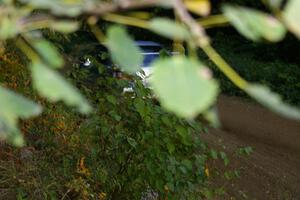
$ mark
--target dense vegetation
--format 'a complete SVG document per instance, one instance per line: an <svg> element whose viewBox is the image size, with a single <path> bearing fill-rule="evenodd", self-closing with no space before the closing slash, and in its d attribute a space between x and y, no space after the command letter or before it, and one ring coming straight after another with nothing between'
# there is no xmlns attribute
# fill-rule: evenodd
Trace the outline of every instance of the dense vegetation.
<svg viewBox="0 0 300 200"><path fill-rule="evenodd" d="M299 106L300 101L298 93L299 93L299 84L300 76L299 65L300 63L298 57L293 53L299 51L298 39L291 35L290 35L279 44L268 43L264 42L260 43L256 43L246 40L241 36L236 33L232 28L222 28L213 31L212 34L214 38L213 42L217 49L218 48L220 53L234 68L240 74L248 80L252 82L257 82L266 85L274 91L282 95L285 101L295 105ZM247 94L238 88L233 84L208 60L209 64L213 70L215 75L221 83L220 86L222 92L229 95L240 96L248 98ZM205 61L207 58L200 51L200 55Z"/></svg>
<svg viewBox="0 0 300 200"><path fill-rule="evenodd" d="M193 195L197 198L208 194L213 195L213 190L206 187L208 174L207 161L218 156L219 152L209 150L199 137L206 131L199 121L188 122L162 110L157 101L151 98L150 90L143 87L142 83L139 79L135 79L136 85L134 93L124 94L121 91L128 81L115 79L105 75L105 70L95 78L95 74L88 70L80 68L75 63L75 67L64 72L74 84L78 86L83 94L88 97L95 109L94 113L88 117L84 117L75 111L61 104L52 105L37 97L29 86L18 83L29 79L29 75L20 64L10 63L12 61L21 62L16 58L17 52L13 55L8 55L2 61L3 65L2 80L7 86L35 99L45 106L44 114L38 118L22 122L22 129L28 141L28 148L14 149L8 146L2 147L5 153L9 153L12 157L2 155L1 168L1 178L4 188L10 189L13 195L17 195L18 199L55 199L59 198L74 199L139 199L144 196L157 196L174 199L191 199ZM220 152L224 161L228 162L224 152ZM10 81L15 81L13 85L9 85ZM16 70L20 72L11 76Z"/></svg>
<svg viewBox="0 0 300 200"><path fill-rule="evenodd" d="M111 59L124 73L133 74L140 70L143 61L142 50L138 48L124 27L104 23L100 20L131 26L150 31L174 41L174 48L181 55L170 58L162 58L153 64L154 72L150 80L151 86L161 104L166 110L184 118L191 119L198 115L209 112L217 97L219 85L215 79L210 75L210 71L197 55L197 48L201 49L224 75L231 80L233 84L253 98L274 111L288 117L296 119L300 118L300 113L297 108L284 104L279 96L263 85L252 83L241 77L221 56L213 47L206 29L231 24L243 35L248 39L256 42L261 41L277 42L283 39L288 30L298 36L299 32L297 9L300 3L295 0L291 0L286 3L281 1L264 1L260 4L244 2L248 5L254 5L258 8L266 7L261 11L241 6L227 5L212 10L209 0L182 0L163 1L159 0L147 1L119 1L115 2L83 0L78 2L25 0L20 1L4 0L1 3L0 39L4 50L5 46L12 43L22 51L30 61L27 65L30 69L34 88L42 96L53 102L62 101L70 106L76 107L78 111L84 114L91 112L92 108L87 99L80 94L78 90L64 80L54 69L64 66L64 60L55 46L46 38L45 33L60 32L62 37L68 38L67 34L72 33L79 29L86 29L94 35L98 42L103 43L109 50ZM21 146L25 143L17 125L18 118L27 118L40 114L42 110L41 106L2 87L0 93L1 103L4 107L1 116L1 137L14 145ZM150 9L140 12L133 13L129 11L154 7L159 8L154 12ZM202 17L198 21L191 13ZM168 74L178 77L178 79L170 79ZM222 15L208 15L220 11ZM187 47L186 55L183 46ZM267 13L267 7L271 14ZM128 13L121 13L128 10ZM163 10L168 10L164 14Z"/></svg>
<svg viewBox="0 0 300 200"><path fill-rule="evenodd" d="M227 166L229 161L225 153L212 150L200 139L210 123L217 124L213 107L219 91L233 95L248 95L279 114L299 120L299 110L282 102L280 97L273 93L268 88L280 93L288 103L299 105L299 67L295 63L279 58L281 52L270 43L281 41L288 31L299 37L299 26L297 10L300 6L297 0L290 0L284 8L281 1L263 1L264 4L240 1L233 3L254 6L262 11L231 5L220 7L220 1L210 12L217 15L209 16L211 3L205 0L146 1L54 1L24 0L20 1L2 0L0 4L0 106L0 137L12 145L2 145L0 176L2 185L20 199L136 199L156 197L160 199L195 199L211 197L222 193L222 188L208 188L209 178L212 174L209 164L210 159L221 158ZM139 71L142 61L141 50L135 46L133 38L160 41L168 48L179 52L179 56L161 58L153 64L154 72L150 82L154 90L148 90L134 74ZM120 80L107 76L105 67L98 57L109 55L126 79ZM97 56L87 53L90 42L104 43L111 53L97 52ZM83 56L89 56L92 61L92 69L81 69L77 60ZM121 90L131 82L135 85L133 93L125 94ZM206 29L229 25L230 22L244 38L231 29L219 28L211 31ZM289 34L288 40L278 45L289 45L298 40ZM26 141L28 147L17 150L14 146L24 146ZM129 25L127 29L116 24ZM232 172L233 176L239 173Z"/></svg>

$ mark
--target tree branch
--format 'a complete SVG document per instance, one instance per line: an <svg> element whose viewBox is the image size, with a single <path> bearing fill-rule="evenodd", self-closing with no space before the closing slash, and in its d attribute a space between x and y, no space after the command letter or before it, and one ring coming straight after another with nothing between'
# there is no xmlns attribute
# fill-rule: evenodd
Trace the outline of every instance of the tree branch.
<svg viewBox="0 0 300 200"><path fill-rule="evenodd" d="M138 1L134 0L121 0L117 2L119 3L101 3L97 5L93 5L93 7L89 7L84 10L84 14L86 15L101 16L105 14L114 12L118 11L143 8L149 7L160 6L162 5L167 6L171 6L172 1L170 0L142 0Z"/></svg>
<svg viewBox="0 0 300 200"><path fill-rule="evenodd" d="M235 71L214 49L210 44L209 38L208 37L205 32L204 28L200 26L200 25L189 13L183 3L182 0L174 0L174 8L178 14L179 18L188 26L194 37L197 46L198 46L203 49L203 50L208 56L223 73L237 86L242 89L245 89L248 84L249 83L240 76Z"/></svg>
<svg viewBox="0 0 300 200"><path fill-rule="evenodd" d="M173 0L173 4L174 8L178 15L181 21L187 25L192 33L192 34L196 40L197 44L201 47L203 47L209 44L209 38L206 34L204 28L200 26L198 22L190 15L185 6L181 0Z"/></svg>

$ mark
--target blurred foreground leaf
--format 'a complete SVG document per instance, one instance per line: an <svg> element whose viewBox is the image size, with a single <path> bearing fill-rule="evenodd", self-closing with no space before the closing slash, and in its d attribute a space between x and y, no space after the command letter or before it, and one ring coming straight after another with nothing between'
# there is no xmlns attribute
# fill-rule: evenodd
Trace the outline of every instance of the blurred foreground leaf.
<svg viewBox="0 0 300 200"><path fill-rule="evenodd" d="M130 38L130 37L125 30L125 29L119 26L114 26L108 29L108 38L107 42L110 53L114 62L121 67L121 69L130 74L134 74L135 72L139 71L142 65L143 59L143 57L139 48L135 45L134 40Z"/></svg>
<svg viewBox="0 0 300 200"><path fill-rule="evenodd" d="M162 59L157 61L153 64L154 70L153 74L150 80L154 91L157 95L163 107L181 117L192 118L198 114L208 109L212 105L213 105L216 99L218 91L218 85L209 75L209 70L200 63L195 60L180 56L181 57L174 57L166 59Z"/></svg>
<svg viewBox="0 0 300 200"><path fill-rule="evenodd" d="M15 93L0 86L0 107L1 105L0 114L0 139L6 139L14 145L18 146L22 146L24 143L23 138L20 132L17 127L18 121L19 118L23 119L31 117L36 116L41 113L41 107L33 102Z"/></svg>
<svg viewBox="0 0 300 200"><path fill-rule="evenodd" d="M217 108L213 108L208 110L204 113L203 112L203 117L209 122L211 126L215 128L219 128L221 125L218 113Z"/></svg>
<svg viewBox="0 0 300 200"><path fill-rule="evenodd" d="M225 15L233 26L243 35L247 38L254 41L258 41L264 39L269 41L274 42L281 40L285 36L286 30L284 26L277 19L272 16L262 12L255 10L247 8L236 6L232 6L226 5L223 9Z"/></svg>
<svg viewBox="0 0 300 200"><path fill-rule="evenodd" d="M57 68L62 67L62 66L64 63L64 61L62 57L58 51L56 47L49 42L45 40L39 40L32 42L32 43L34 47L45 61L53 67Z"/></svg>
<svg viewBox="0 0 300 200"><path fill-rule="evenodd" d="M189 38L190 37L189 32L182 24L177 23L172 20L165 18L153 18L149 23L149 29L156 33L161 35L170 39L174 39L185 40Z"/></svg>
<svg viewBox="0 0 300 200"><path fill-rule="evenodd" d="M184 3L188 10L192 12L201 16L205 16L209 15L211 9L211 5L209 0L185 0Z"/></svg>
<svg viewBox="0 0 300 200"><path fill-rule="evenodd" d="M277 94L273 92L267 87L262 85L256 84L250 84L246 89L246 91L249 95L260 103L268 108L273 111L279 114L288 118L295 119L300 119L300 110L283 102L281 97Z"/></svg>
<svg viewBox="0 0 300 200"><path fill-rule="evenodd" d="M300 1L298 0L289 0L287 4L283 13L283 18L289 30L292 32L300 39Z"/></svg>
<svg viewBox="0 0 300 200"><path fill-rule="evenodd" d="M17 19L13 18L10 18L6 16L1 16L0 14L0 40L4 40L12 38L16 36L19 32L18 26L16 25L17 23Z"/></svg>
<svg viewBox="0 0 300 200"><path fill-rule="evenodd" d="M41 96L45 97L51 101L54 102L61 100L68 105L77 107L80 112L85 114L91 111L91 107L85 98L81 95L79 91L70 84L61 76L57 73L43 64L38 62L34 62L31 67L33 83L35 88L37 89Z"/></svg>
<svg viewBox="0 0 300 200"><path fill-rule="evenodd" d="M281 6L283 2L283 0L266 0L266 1L271 8L276 9L280 9Z"/></svg>

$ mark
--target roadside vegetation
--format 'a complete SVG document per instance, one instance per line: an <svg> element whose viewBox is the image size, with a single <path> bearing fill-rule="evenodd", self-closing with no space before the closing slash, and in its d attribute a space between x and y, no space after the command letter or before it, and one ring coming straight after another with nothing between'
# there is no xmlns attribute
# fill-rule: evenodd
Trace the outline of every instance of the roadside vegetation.
<svg viewBox="0 0 300 200"><path fill-rule="evenodd" d="M9 61L19 62L18 51L13 54L2 57L1 61L4 67L1 76L3 82L8 84L14 80L15 85L6 86L34 99L44 105L45 110L43 115L35 119L23 121L20 126L28 142L25 148L17 149L3 144L1 156L1 189L8 192L7 196L0 197L14 199L15 194L20 199L132 199L164 197L174 199L189 199L222 194L222 188L208 188L206 182L210 175L208 163L209 159L217 159L219 152L224 162L228 162L226 154L208 148L206 144L201 140L201 134L206 132L205 127L199 120L188 122L162 110L157 101L151 98L150 90L145 88L140 80L136 79L137 84L134 93L123 94L122 90L129 82L125 80L120 80L103 75L93 78L93 74L88 70L80 69L76 67L64 72L69 78L91 102L95 109L92 115L85 117L62 104L51 105L35 95L30 86L30 81L25 85L20 85L18 79L22 83L29 79L29 75L21 64L11 63ZM16 71L20 72L11 76L10 72Z"/></svg>

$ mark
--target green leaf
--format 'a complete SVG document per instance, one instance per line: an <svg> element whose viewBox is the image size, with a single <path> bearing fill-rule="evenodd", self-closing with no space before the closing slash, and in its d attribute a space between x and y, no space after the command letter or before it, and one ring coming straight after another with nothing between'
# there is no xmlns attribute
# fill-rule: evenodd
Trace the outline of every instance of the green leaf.
<svg viewBox="0 0 300 200"><path fill-rule="evenodd" d="M221 151L220 153L219 151L220 156L223 161L225 166L227 166L229 164L229 160L226 154L226 153Z"/></svg>
<svg viewBox="0 0 300 200"><path fill-rule="evenodd" d="M249 155L252 153L253 153L253 148L251 147L245 147L244 149L246 154Z"/></svg>
<svg viewBox="0 0 300 200"><path fill-rule="evenodd" d="M185 145L189 146L191 145L193 141L190 133L188 129L185 128L187 127L182 126L178 126L176 127L176 131L181 137L181 142Z"/></svg>
<svg viewBox="0 0 300 200"><path fill-rule="evenodd" d="M54 45L49 42L45 40L36 40L38 41L33 41L32 43L34 47L45 61L53 67L56 68L61 68L64 63L64 61L60 54Z"/></svg>
<svg viewBox="0 0 300 200"><path fill-rule="evenodd" d="M206 74L210 71L200 63L196 61L182 56L177 57L175 57L164 59L160 59L153 64L154 71L152 77L150 77L150 82L162 105L165 109L175 113L180 117L191 118L195 117L199 113L203 112L213 105L216 99L218 91L218 84Z"/></svg>
<svg viewBox="0 0 300 200"><path fill-rule="evenodd" d="M13 144L17 146L22 146L24 143L23 138L20 132L17 127L18 118L24 119L29 117L36 116L41 113L41 107L35 103L15 93L0 86L0 107L1 105L0 114L0 139L6 139Z"/></svg>
<svg viewBox="0 0 300 200"><path fill-rule="evenodd" d="M0 86L0 103L1 107L0 111L0 115L5 116L9 121L13 121L20 117L21 118L23 119L38 115L41 111L41 107L35 103L15 93Z"/></svg>
<svg viewBox="0 0 300 200"><path fill-rule="evenodd" d="M13 37L17 35L19 31L18 28L16 19L13 18L11 19L7 17L3 16L0 15L0 40L5 40Z"/></svg>
<svg viewBox="0 0 300 200"><path fill-rule="evenodd" d="M134 42L127 33L124 28L117 26L113 26L109 28L108 33L108 37L107 44L113 60L116 64L120 66L122 70L130 74L133 74L140 70L142 65L143 59L140 49L136 46Z"/></svg>
<svg viewBox="0 0 300 200"><path fill-rule="evenodd" d="M274 42L281 40L285 36L286 30L284 26L274 17L265 13L252 9L236 6L232 6L226 5L223 9L225 15L233 26L243 35L247 38L254 41L258 41L264 39L269 41Z"/></svg>
<svg viewBox="0 0 300 200"><path fill-rule="evenodd" d="M273 111L283 116L293 119L300 119L300 110L297 108L284 103L281 98L278 94L274 93L267 87L262 85L256 84L250 84L245 90L249 95L260 103L268 108Z"/></svg>
<svg viewBox="0 0 300 200"><path fill-rule="evenodd" d="M135 148L137 145L137 141L136 143L135 139L128 137L127 136L127 141L131 146Z"/></svg>
<svg viewBox="0 0 300 200"><path fill-rule="evenodd" d="M167 143L167 148L169 153L172 154L173 154L173 153L175 150L175 146L172 142L168 142L170 143Z"/></svg>
<svg viewBox="0 0 300 200"><path fill-rule="evenodd" d="M142 99L138 98L137 97L134 101L134 105L136 109L139 113L142 118L144 118L147 114L147 109L145 103Z"/></svg>
<svg viewBox="0 0 300 200"><path fill-rule="evenodd" d="M209 0L185 0L184 3L187 9L192 12L201 16L206 16L210 14L211 8L211 4Z"/></svg>
<svg viewBox="0 0 300 200"><path fill-rule="evenodd" d="M112 95L108 95L107 97L106 95L106 98L111 104L116 105L117 105L117 101L116 97Z"/></svg>
<svg viewBox="0 0 300 200"><path fill-rule="evenodd" d="M242 154L249 156L252 152L253 154L253 148L249 146L247 147L245 147L239 148L238 152L240 155L244 155Z"/></svg>
<svg viewBox="0 0 300 200"><path fill-rule="evenodd" d="M192 162L189 160L185 159L181 161L181 164L189 170L192 170L193 166Z"/></svg>
<svg viewBox="0 0 300 200"><path fill-rule="evenodd" d="M4 119L0 117L0 138L1 140L5 140L11 144L17 147L21 147L25 144L23 136L19 129L18 129L16 124L9 122Z"/></svg>
<svg viewBox="0 0 300 200"><path fill-rule="evenodd" d="M67 105L72 106L76 106L81 113L87 113L91 111L91 107L84 97L79 93L79 91L67 82L57 73L43 64L38 62L34 62L31 67L33 83L35 88L37 89L41 96L48 98L50 101L55 102L60 100L64 101Z"/></svg>
<svg viewBox="0 0 300 200"><path fill-rule="evenodd" d="M149 29L156 33L166 37L170 39L175 39L186 40L190 38L190 35L188 30L181 24L175 22L175 21L165 18L155 18L149 22Z"/></svg>
<svg viewBox="0 0 300 200"><path fill-rule="evenodd" d="M216 108L213 108L208 110L204 113L203 114L204 118L211 124L213 128L219 128L220 126L220 122L217 110Z"/></svg>
<svg viewBox="0 0 300 200"><path fill-rule="evenodd" d="M280 9L281 6L283 2L283 0L267 0L268 5L272 8L275 9Z"/></svg>
<svg viewBox="0 0 300 200"><path fill-rule="evenodd" d="M7 4L8 4L8 5L13 3L13 0L0 0L0 3Z"/></svg>
<svg viewBox="0 0 300 200"><path fill-rule="evenodd" d="M298 0L289 0L286 6L282 15L285 22L289 30L292 32L300 39L300 12L299 14L300 6L300 1Z"/></svg>
<svg viewBox="0 0 300 200"><path fill-rule="evenodd" d="M214 159L218 159L218 152L213 149L211 149L210 152L210 156Z"/></svg>

